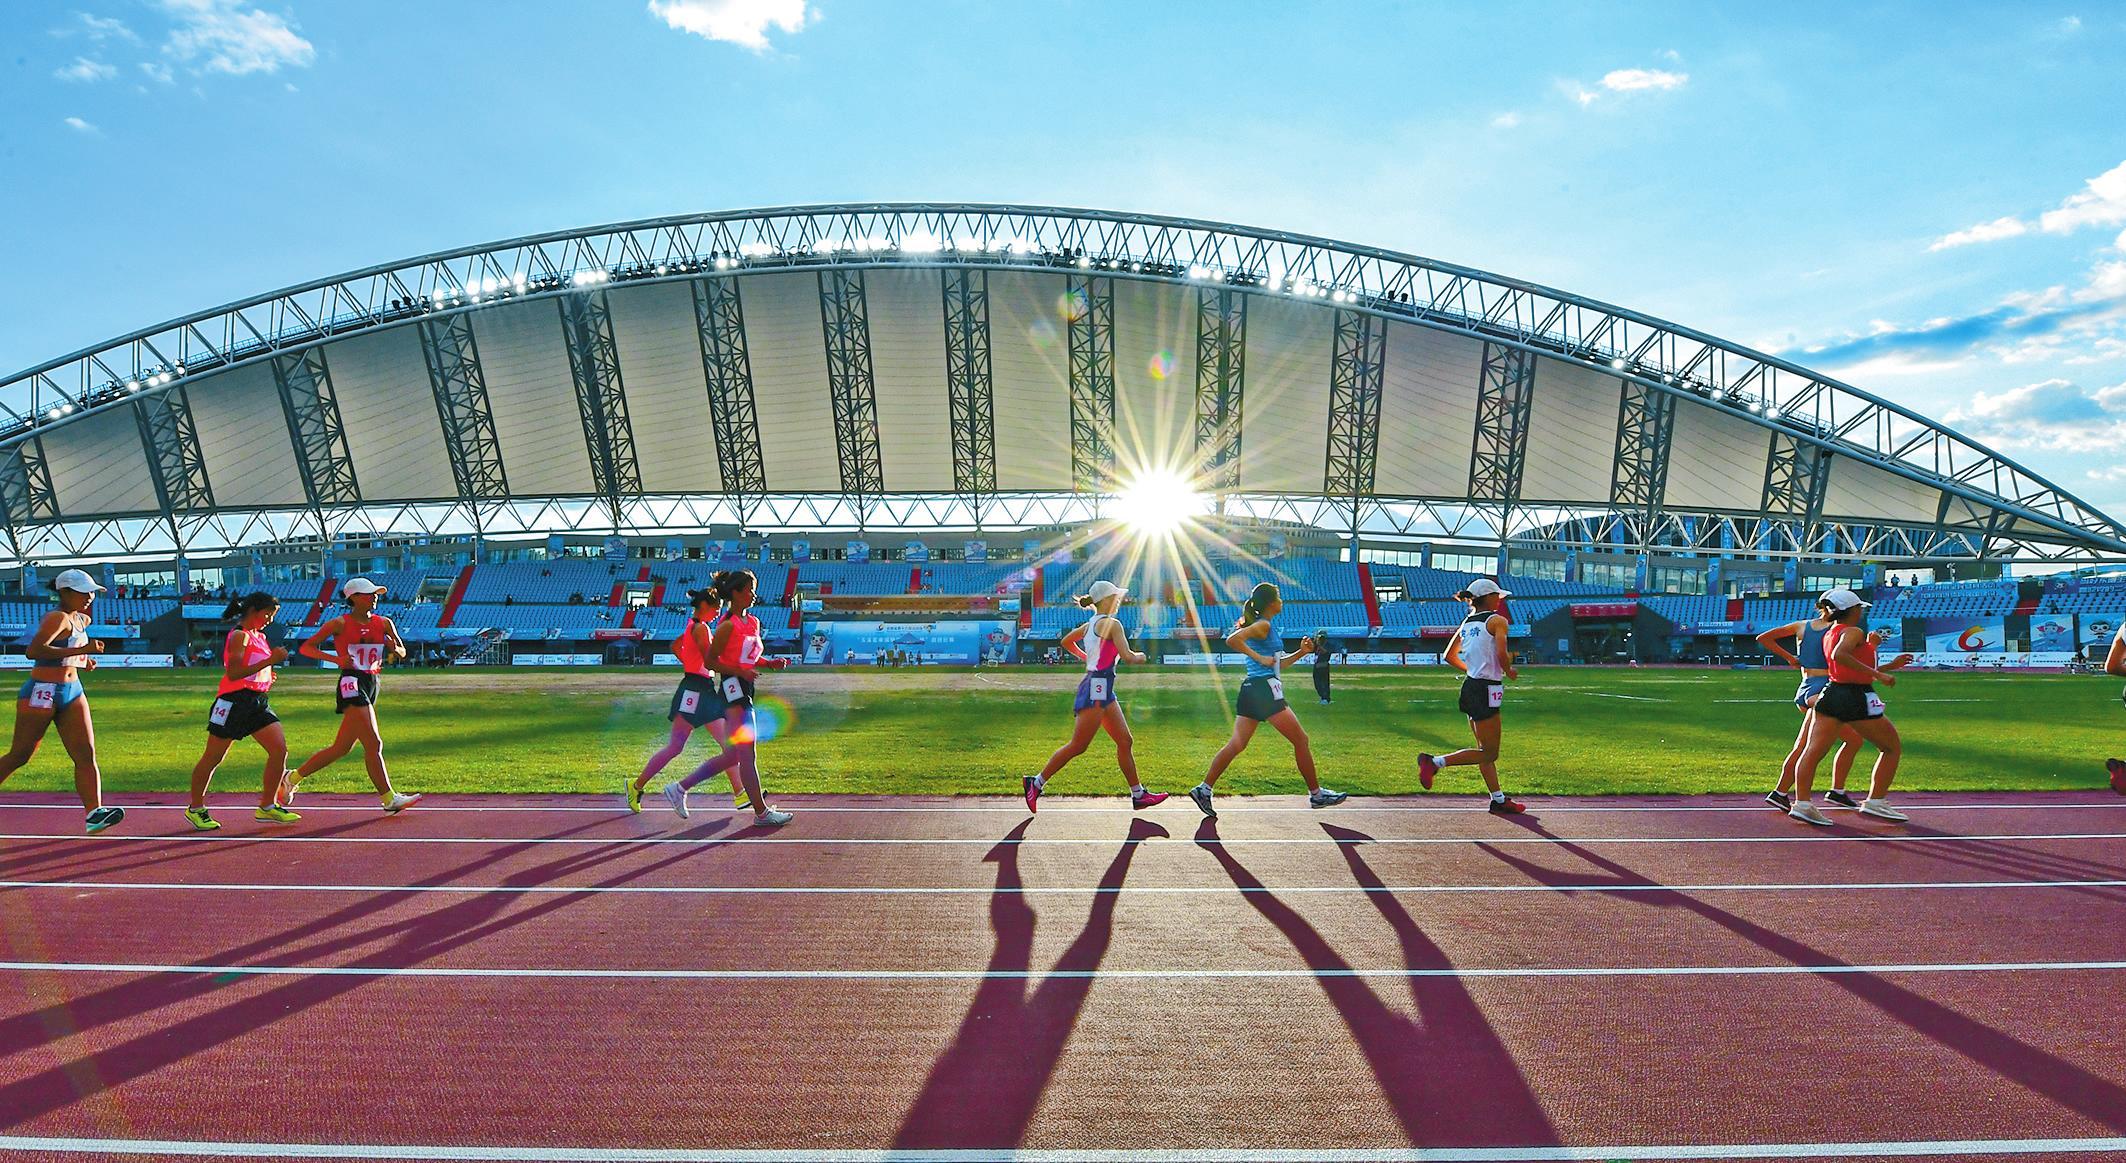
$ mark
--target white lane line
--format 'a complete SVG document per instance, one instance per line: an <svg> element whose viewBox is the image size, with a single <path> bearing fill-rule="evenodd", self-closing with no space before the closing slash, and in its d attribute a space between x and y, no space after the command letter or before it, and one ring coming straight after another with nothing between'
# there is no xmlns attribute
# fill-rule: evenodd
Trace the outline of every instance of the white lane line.
<svg viewBox="0 0 2126 1163"><path fill-rule="evenodd" d="M1591 697L1603 697L1624 700L1667 703L1673 700L1593 690L1579 690L1571 688L1549 688L1564 693L1572 693L1585 695ZM1517 694L1527 693L1520 690ZM1533 688L1539 690L1543 688Z"/></svg>
<svg viewBox="0 0 2126 1163"><path fill-rule="evenodd" d="M1451 895L1521 893L1688 893L1925 891L2094 888L2126 888L2126 879L2050 880L1644 884L1581 883L1555 884L1369 886L1354 884L1319 886L1019 886L703 886L429 885L104 881L0 881L0 890L357 893L366 895L428 893L452 895L695 895L728 896L823 895L827 896L1160 895Z"/></svg>
<svg viewBox="0 0 2126 1163"><path fill-rule="evenodd" d="M1841 843L1947 844L1951 843L2126 840L2126 833L2078 833L1927 835L1811 832L1780 836L1557 837L1520 835L1461 837L1390 837L1361 839L1333 837L1244 837L1195 840L1185 836L1152 840L1121 837L1065 838L1028 837L1020 838L943 837L835 838L777 835L678 837L422 837L360 836L168 834L0 834L0 840L49 840L92 844L115 843L200 843L232 846L269 843L318 844L645 846L972 846L1116 846L1165 842L1179 845L1258 846L1281 845L1319 846L1370 845L1635 845Z"/></svg>
<svg viewBox="0 0 2126 1163"><path fill-rule="evenodd" d="M1770 809L1754 794L1743 804L1672 804L1616 805L1556 803L1534 798L1531 806L1544 814L1567 813L1765 812ZM1024 807L1014 804L920 805L814 805L798 797L784 797L804 813L899 814L1024 814ZM1918 803L1900 798L1899 807L1902 811L2126 809L2126 796L2106 801L2055 803ZM587 813L619 817L629 814L618 808L605 806L497 804L488 806L424 804L417 811L424 816L441 812L498 813ZM1468 815L1489 813L1481 795L1467 798L1468 806L1368 803L1355 799L1338 806L1338 814L1357 812L1400 812ZM1220 814L1284 814L1317 815L1319 810L1300 802L1287 806L1221 800ZM1041 814L1087 814L1133 816L1141 814L1119 802L1111 806L1069 806L1043 799ZM306 803L301 809L304 814L318 812L378 814L373 806ZM0 804L0 810L48 810L80 815L80 808L69 803L45 804ZM129 811L181 811L184 806L171 803L137 804L106 800ZM234 801L212 805L216 810L235 811L244 806ZM1819 804L1827 812L1851 811L1831 804Z"/></svg>
<svg viewBox="0 0 2126 1163"><path fill-rule="evenodd" d="M2126 960L2017 962L1848 964L1844 963L1737 965L1392 968L987 970L983 969L662 969L410 966L333 966L23 961L0 961L0 972L307 977L589 980L846 980L850 981L1107 979L1144 980L1385 978L1390 979L1591 978L1800 976L2126 971Z"/></svg>
<svg viewBox="0 0 2126 1163"><path fill-rule="evenodd" d="M1871 1141L1808 1143L1676 1144L1591 1146L1331 1148L929 1149L754 1149L251 1142L0 1135L0 1151L117 1155L162 1155L252 1158L395 1160L413 1159L479 1163L948 1163L1506 1163L1766 1159L1832 1159L2126 1153L2126 1137Z"/></svg>

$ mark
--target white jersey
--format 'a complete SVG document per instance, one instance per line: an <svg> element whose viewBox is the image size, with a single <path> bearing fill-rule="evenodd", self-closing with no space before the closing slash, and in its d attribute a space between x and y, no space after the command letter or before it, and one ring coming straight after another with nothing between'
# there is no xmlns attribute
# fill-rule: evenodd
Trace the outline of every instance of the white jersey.
<svg viewBox="0 0 2126 1163"><path fill-rule="evenodd" d="M1460 639L1460 656L1465 666L1467 678L1502 683L1505 679L1504 666L1505 662L1496 640L1488 631L1488 621L1495 613L1479 611L1473 613L1462 623L1457 632Z"/></svg>
<svg viewBox="0 0 2126 1163"><path fill-rule="evenodd" d="M1085 655L1085 669L1089 674L1113 670L1119 660L1119 646L1098 633L1102 620L1110 616L1095 613L1087 623L1080 645Z"/></svg>

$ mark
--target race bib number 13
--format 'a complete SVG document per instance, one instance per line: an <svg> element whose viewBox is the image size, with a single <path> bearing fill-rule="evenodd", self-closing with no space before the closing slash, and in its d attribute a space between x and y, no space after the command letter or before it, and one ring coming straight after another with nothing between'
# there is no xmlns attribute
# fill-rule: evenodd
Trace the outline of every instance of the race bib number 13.
<svg viewBox="0 0 2126 1163"><path fill-rule="evenodd" d="M32 685L28 701L31 709L49 710L54 707L56 696L56 684L39 682Z"/></svg>

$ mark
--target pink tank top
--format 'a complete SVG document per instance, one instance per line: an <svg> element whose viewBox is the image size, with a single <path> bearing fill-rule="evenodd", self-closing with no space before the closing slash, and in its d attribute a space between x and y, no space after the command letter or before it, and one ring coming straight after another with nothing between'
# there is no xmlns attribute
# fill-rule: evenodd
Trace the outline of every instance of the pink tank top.
<svg viewBox="0 0 2126 1163"><path fill-rule="evenodd" d="M704 626L712 638L718 618L703 620L690 615L686 629L676 642L675 652L686 674L704 677L713 677L701 648L696 642L692 631L697 624Z"/></svg>
<svg viewBox="0 0 2126 1163"><path fill-rule="evenodd" d="M247 631L240 628L231 631L225 640L224 660L234 662L240 670L271 657L272 649L263 632ZM275 680L274 670L270 665L244 678L232 679L228 677L226 667L218 688L217 695L225 695L242 690L264 692L270 690Z"/></svg>
<svg viewBox="0 0 2126 1163"><path fill-rule="evenodd" d="M1097 635L1096 631L1101 618L1108 616L1096 613L1088 623L1083 640L1087 672L1113 671L1119 660L1119 646L1111 640Z"/></svg>
<svg viewBox="0 0 2126 1163"><path fill-rule="evenodd" d="M344 669L374 674L380 673L389 645L382 620L374 615L359 620L351 613L345 616L339 636Z"/></svg>

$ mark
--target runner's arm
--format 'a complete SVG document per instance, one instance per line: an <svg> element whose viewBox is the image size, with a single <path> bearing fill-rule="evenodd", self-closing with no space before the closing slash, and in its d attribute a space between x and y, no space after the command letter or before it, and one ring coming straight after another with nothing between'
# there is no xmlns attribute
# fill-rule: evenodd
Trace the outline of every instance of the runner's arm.
<svg viewBox="0 0 2126 1163"><path fill-rule="evenodd" d="M1803 627L1800 621L1772 628L1756 636L1757 643L1766 650L1784 659L1790 666L1801 667L1801 663L1797 655L1777 643L1780 639L1799 636Z"/></svg>
<svg viewBox="0 0 2126 1163"><path fill-rule="evenodd" d="M1442 656L1444 662L1455 669L1466 673L1467 667L1461 658L1460 634L1456 633L1449 636L1448 645Z"/></svg>
<svg viewBox="0 0 2126 1163"><path fill-rule="evenodd" d="M2106 673L2116 676L2126 677L2126 632L2115 638L2111 645L2105 665Z"/></svg>
<svg viewBox="0 0 2126 1163"><path fill-rule="evenodd" d="M1111 618L1112 631L1109 637L1118 645L1120 657L1133 665L1141 665L1147 661L1147 656L1131 649L1126 630L1118 618Z"/></svg>
<svg viewBox="0 0 2126 1163"><path fill-rule="evenodd" d="M380 616L379 620L383 622L385 636L389 647L387 658L405 658L407 653L404 642L396 628L395 624L390 618Z"/></svg>
<svg viewBox="0 0 2126 1163"><path fill-rule="evenodd" d="M1497 654L1502 661L1505 675L1510 679L1518 679L1518 672L1510 646L1509 634L1510 626L1505 616L1495 615L1486 622L1486 628L1495 637Z"/></svg>
<svg viewBox="0 0 2126 1163"><path fill-rule="evenodd" d="M298 651L302 656L326 663L335 663L339 661L337 654L328 654L318 647L318 643L335 639L341 624L340 618L336 617L322 624L316 633L304 641L300 646Z"/></svg>
<svg viewBox="0 0 2126 1163"><path fill-rule="evenodd" d="M1278 664L1271 658L1259 653L1248 644L1249 640L1260 636L1267 631L1268 622L1259 620L1236 630L1226 638L1225 643L1228 648L1244 654L1264 666L1275 668Z"/></svg>
<svg viewBox="0 0 2126 1163"><path fill-rule="evenodd" d="M1086 651L1080 644L1086 630L1086 626L1082 624L1072 628L1063 637L1060 644L1065 650L1082 660L1086 658Z"/></svg>
<svg viewBox="0 0 2126 1163"><path fill-rule="evenodd" d="M1868 674L1875 680L1891 686L1896 685L1894 676L1864 662L1859 653L1860 646L1864 636L1841 634L1833 651L1833 657L1846 663L1854 669L1863 671Z"/></svg>
<svg viewBox="0 0 2126 1163"><path fill-rule="evenodd" d="M1911 664L1915 657L1912 653L1906 652L1898 655L1880 669L1887 673L1903 669Z"/></svg>

